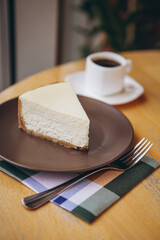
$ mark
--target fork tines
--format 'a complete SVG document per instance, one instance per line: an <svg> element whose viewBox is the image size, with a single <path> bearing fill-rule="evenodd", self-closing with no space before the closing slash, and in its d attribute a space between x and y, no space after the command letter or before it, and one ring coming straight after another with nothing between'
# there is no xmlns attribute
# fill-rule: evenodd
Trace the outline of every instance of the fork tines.
<svg viewBox="0 0 160 240"><path fill-rule="evenodd" d="M140 142L138 142L134 148L129 152L127 157L123 157L123 162L128 165L130 165L132 164L133 167L133 163L135 165L136 163L142 159L142 157L146 155L146 154L150 149L153 145L153 143L147 139L143 138Z"/></svg>
<svg viewBox="0 0 160 240"><path fill-rule="evenodd" d="M147 139L145 137L143 138L131 149L126 153L128 154L126 154L117 160L120 161L124 161L122 162L126 163L131 160L130 159L130 158L134 158L135 159L139 157L139 156L143 156L141 158L146 154L153 145L153 143L152 143Z"/></svg>

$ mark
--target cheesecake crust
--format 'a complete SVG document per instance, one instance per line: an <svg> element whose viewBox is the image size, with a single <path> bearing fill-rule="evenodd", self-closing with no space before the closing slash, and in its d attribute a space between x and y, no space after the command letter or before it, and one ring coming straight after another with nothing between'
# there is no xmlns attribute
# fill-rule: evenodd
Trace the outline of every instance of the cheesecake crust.
<svg viewBox="0 0 160 240"><path fill-rule="evenodd" d="M31 130L29 130L25 127L25 123L23 117L21 115L22 104L20 99L18 97L18 118L19 128L26 132L28 134L30 134L41 138L44 139L48 140L63 146L67 148L72 148L77 150L81 150L83 151L88 150L88 146L80 147L78 147L72 144L53 138L46 136L45 136L42 134L37 133Z"/></svg>

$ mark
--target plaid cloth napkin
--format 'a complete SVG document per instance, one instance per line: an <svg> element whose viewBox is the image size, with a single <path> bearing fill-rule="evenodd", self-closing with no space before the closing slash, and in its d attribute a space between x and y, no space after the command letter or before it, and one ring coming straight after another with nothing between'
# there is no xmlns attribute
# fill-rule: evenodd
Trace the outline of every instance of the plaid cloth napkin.
<svg viewBox="0 0 160 240"><path fill-rule="evenodd" d="M156 161L146 156L145 156L140 163L135 166L129 170L125 172L121 172L117 171L109 170L104 173L100 173L92 176L82 181L70 189L62 193L51 200L54 203L71 212L77 216L90 223L105 210L118 200L138 183L158 167L160 164ZM76 176L78 174L64 173L39 172L23 169L25 168L16 167L2 160L0 163L0 169L7 174L21 182L28 187L36 192L40 192L63 183Z"/></svg>

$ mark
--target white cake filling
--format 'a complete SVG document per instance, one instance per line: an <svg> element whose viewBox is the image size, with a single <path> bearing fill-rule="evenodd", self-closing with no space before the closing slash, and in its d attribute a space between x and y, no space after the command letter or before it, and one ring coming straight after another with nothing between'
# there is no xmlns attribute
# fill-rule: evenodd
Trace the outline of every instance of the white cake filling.
<svg viewBox="0 0 160 240"><path fill-rule="evenodd" d="M26 129L33 132L50 138L55 139L69 143L78 147L88 146L89 137L88 139L89 129L89 120L76 95L70 83L61 83L60 85L56 84L50 85L36 89L37 90L30 91L20 96L19 98L21 102L21 116L25 125Z"/></svg>

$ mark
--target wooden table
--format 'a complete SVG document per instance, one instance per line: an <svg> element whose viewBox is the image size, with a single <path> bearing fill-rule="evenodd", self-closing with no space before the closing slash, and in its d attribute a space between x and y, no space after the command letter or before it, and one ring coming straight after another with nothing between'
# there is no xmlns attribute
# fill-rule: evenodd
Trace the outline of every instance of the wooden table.
<svg viewBox="0 0 160 240"><path fill-rule="evenodd" d="M92 224L88 224L72 214L57 206L50 203L35 211L26 210L21 203L21 199L25 196L32 194L33 192L23 185L5 174L1 172L0 175L0 239L10 240L14 239L18 240L51 239L59 240L64 239L99 239L126 240L124 239L151 240L160 239L160 168L151 175L140 183L120 200L106 211L97 219ZM126 57L132 59L133 63L133 70L131 74L138 82L144 86L145 92L143 96L136 100L130 103L116 107L126 115L132 123L135 133L135 142L144 136L148 138L154 142L154 146L148 155L160 161L160 67L160 51L138 51L136 52L128 52L121 54ZM28 90L47 84L59 81L64 81L65 75L78 71L83 70L85 66L85 60L73 62L53 68L30 77L8 88L0 94L0 103L15 97Z"/></svg>

